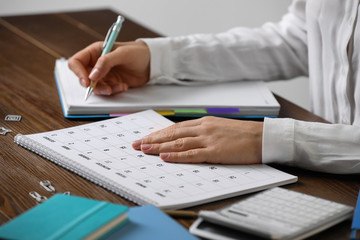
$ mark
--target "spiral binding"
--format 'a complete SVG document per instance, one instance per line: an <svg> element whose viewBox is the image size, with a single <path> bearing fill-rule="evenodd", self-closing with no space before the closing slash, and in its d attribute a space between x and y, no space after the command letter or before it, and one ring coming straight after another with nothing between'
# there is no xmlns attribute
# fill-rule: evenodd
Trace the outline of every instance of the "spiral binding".
<svg viewBox="0 0 360 240"><path fill-rule="evenodd" d="M47 159L64 168L69 170L82 177L110 191L123 197L128 200L133 202L139 205L143 205L150 204L157 206L158 203L150 199L140 195L124 186L100 174L73 161L67 157L43 145L38 143L22 134L17 134L14 138L14 142L19 145L37 154L42 157Z"/></svg>

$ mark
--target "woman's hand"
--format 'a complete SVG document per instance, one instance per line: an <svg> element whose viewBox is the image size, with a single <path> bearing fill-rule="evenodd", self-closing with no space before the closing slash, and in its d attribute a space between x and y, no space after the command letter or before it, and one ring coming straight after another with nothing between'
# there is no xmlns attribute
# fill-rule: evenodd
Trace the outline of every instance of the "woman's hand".
<svg viewBox="0 0 360 240"><path fill-rule="evenodd" d="M147 154L159 154L162 159L167 162L188 163L199 163L204 162L209 163L232 164L254 164L261 163L262 157L262 142L263 122L244 121L213 117L204 117L199 119L186 121L177 123L169 127L153 133L133 143L133 148L142 151Z"/></svg>
<svg viewBox="0 0 360 240"><path fill-rule="evenodd" d="M98 81L96 88L94 89L94 93L100 95L111 95L125 91L129 88L142 86L149 80L150 66L150 50L144 42L138 41L137 42L115 43L114 46L113 51L105 55L101 56L102 50L102 42L97 42L90 45L77 53L70 58L68 62L69 68L78 76L81 86L88 87L91 81Z"/></svg>

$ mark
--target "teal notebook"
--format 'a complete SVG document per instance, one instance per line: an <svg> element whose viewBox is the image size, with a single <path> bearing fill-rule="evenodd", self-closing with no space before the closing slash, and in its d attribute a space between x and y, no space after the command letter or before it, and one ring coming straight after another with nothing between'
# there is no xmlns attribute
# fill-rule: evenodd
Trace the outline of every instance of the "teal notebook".
<svg viewBox="0 0 360 240"><path fill-rule="evenodd" d="M0 227L0 239L22 239L35 240L52 239L57 240L74 239L98 239L106 236L114 230L128 222L127 214L128 206L119 205L80 197L60 194L56 194L48 200L29 210Z"/></svg>
<svg viewBox="0 0 360 240"><path fill-rule="evenodd" d="M128 212L128 216L129 222L123 227L115 231L104 239L108 240L122 239L131 240L195 240L199 239L193 235L186 229L158 208L152 205L146 205L144 206L134 207L130 208Z"/></svg>

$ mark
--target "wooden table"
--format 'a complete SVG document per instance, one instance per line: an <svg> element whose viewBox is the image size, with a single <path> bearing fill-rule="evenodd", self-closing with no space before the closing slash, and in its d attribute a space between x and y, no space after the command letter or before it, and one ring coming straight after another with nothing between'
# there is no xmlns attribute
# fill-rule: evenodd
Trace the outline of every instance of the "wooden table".
<svg viewBox="0 0 360 240"><path fill-rule="evenodd" d="M53 74L54 63L57 58L64 57L68 58L76 52L95 41L103 40L108 28L116 18L117 14L109 10L92 11L36 15L8 17L0 18L0 125L13 131L0 138L0 225L22 213L37 204L35 200L29 196L29 192L35 191L50 198L50 193L45 191L38 183L42 180L47 179L51 181L58 192L70 191L72 194L100 200L106 200L111 202L133 206L134 204L70 172L15 144L13 140L17 133L28 134L53 130L87 123L88 121L71 120L64 118ZM357 195L360 187L359 175L336 175L319 173L293 168L281 166L275 167L298 176L300 181L284 187L350 205L355 207ZM140 37L156 37L160 35L127 18L119 37L119 41L130 41ZM276 96L281 105L280 117L287 117L309 121L323 121L322 119L280 97ZM317 235L312 239L348 239L351 221L346 221ZM215 209L243 198L242 196L190 208L193 210L206 209ZM22 116L21 122L7 122L4 117L9 114L17 114ZM186 227L190 226L194 219L176 219Z"/></svg>

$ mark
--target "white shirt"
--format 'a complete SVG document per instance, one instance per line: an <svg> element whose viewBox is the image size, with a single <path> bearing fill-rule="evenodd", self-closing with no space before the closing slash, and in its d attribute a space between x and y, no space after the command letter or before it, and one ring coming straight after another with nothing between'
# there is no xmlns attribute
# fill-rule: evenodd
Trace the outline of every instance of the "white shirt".
<svg viewBox="0 0 360 240"><path fill-rule="evenodd" d="M201 34L168 38L144 39L151 51L151 77L150 84L196 84L200 82L231 81L247 79L264 80L290 79L302 75L309 75L312 111L333 124L306 122L290 119L264 119L262 163L276 162L319 171L338 173L360 173L360 37L359 0L294 0L287 13L279 23L267 23L258 29L235 28L221 34Z"/></svg>

